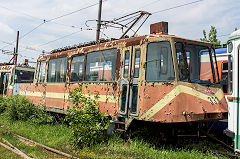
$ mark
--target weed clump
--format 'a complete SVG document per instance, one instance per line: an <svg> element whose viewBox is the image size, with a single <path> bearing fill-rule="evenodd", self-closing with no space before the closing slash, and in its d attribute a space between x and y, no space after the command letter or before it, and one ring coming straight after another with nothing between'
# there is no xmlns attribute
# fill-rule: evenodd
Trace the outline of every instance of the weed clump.
<svg viewBox="0 0 240 159"><path fill-rule="evenodd" d="M68 113L66 117L66 121L68 122L71 129L72 129L73 133L74 144L80 147L93 145L97 143L101 143L103 141L108 138L108 137L105 132L110 123L109 117L99 111L99 108L97 100L99 99L99 94L96 90L92 99L90 95L84 95L82 89L82 87L78 88L77 88L70 92L70 100L74 105L73 107L69 107L68 109ZM90 93L89 90L88 93Z"/></svg>
<svg viewBox="0 0 240 159"><path fill-rule="evenodd" d="M2 101L4 102L0 102L0 109L2 110L2 114L4 112L10 120L15 121L19 120L23 121L27 121L29 120L35 123L40 124L50 123L53 121L53 117L49 115L43 106L37 106L33 104L32 103L30 100L25 97L17 95L15 96L9 96L5 98ZM1 114L1 110L0 112Z"/></svg>

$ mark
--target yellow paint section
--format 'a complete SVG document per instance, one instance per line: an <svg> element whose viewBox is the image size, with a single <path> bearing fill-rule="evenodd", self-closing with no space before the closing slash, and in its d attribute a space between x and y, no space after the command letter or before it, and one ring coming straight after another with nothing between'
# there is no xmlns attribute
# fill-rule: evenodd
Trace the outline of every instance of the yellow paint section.
<svg viewBox="0 0 240 159"><path fill-rule="evenodd" d="M46 92L46 97L49 98L53 98L64 99L68 99L69 94L67 93L56 93L50 92Z"/></svg>
<svg viewBox="0 0 240 159"><path fill-rule="evenodd" d="M69 97L69 93L58 93L46 92L46 97L49 98L65 99L68 99ZM40 97L44 97L44 96L43 92L39 92L25 91L21 91L20 90L19 95L26 96ZM99 97L98 101L101 102L117 102L118 99L113 96L107 95L109 96L103 95L99 95ZM88 96L93 99L94 99L94 95L85 95Z"/></svg>
<svg viewBox="0 0 240 159"><path fill-rule="evenodd" d="M212 97L210 96L205 94L194 89L193 88L181 85L180 85L175 88L158 102L151 108L139 118L142 120L148 120L158 112L172 100L181 93L183 93L191 95L199 98L206 101L209 101L209 97ZM214 96L218 98L220 100L225 96L220 88L217 93L214 94Z"/></svg>
<svg viewBox="0 0 240 159"><path fill-rule="evenodd" d="M38 92L26 91L21 91L20 90L19 95L26 96L31 96L40 97L44 97L44 94L42 92Z"/></svg>

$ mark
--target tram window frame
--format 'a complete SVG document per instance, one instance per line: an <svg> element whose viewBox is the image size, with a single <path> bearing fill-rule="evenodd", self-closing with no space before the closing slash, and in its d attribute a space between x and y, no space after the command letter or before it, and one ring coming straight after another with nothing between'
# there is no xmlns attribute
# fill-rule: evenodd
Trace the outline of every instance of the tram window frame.
<svg viewBox="0 0 240 159"><path fill-rule="evenodd" d="M141 55L141 49L136 49L135 52L134 65L134 69L133 67L134 71L134 78L138 78L139 76L140 69ZM139 56L140 57L137 56L138 54ZM136 60L139 59L139 61Z"/></svg>
<svg viewBox="0 0 240 159"><path fill-rule="evenodd" d="M192 83L206 84L210 83L213 84L215 81L215 77L213 73L213 70L215 74L216 69L212 68L214 66L213 61L212 55L208 46L201 45L192 43L190 43L176 42L175 44L175 48L177 48L176 44L182 44L181 49L179 52L176 49L176 55L178 66L179 76L179 80L182 81L188 81ZM211 75L210 80L205 80L201 79L201 71L202 64L201 59L202 61L202 55L206 55L206 57L204 58L208 58L209 67L211 67L210 72L211 70ZM184 68L181 68L186 70L185 75L181 75L180 68L179 60L178 57L178 53L181 53L183 57L182 56L182 60L183 60L181 65L184 65ZM192 72L194 69L195 73L193 74ZM198 51L195 56L195 51ZM211 79L212 77L213 81L212 83ZM197 68L196 65L196 64L198 64Z"/></svg>
<svg viewBox="0 0 240 159"><path fill-rule="evenodd" d="M66 78L67 74L66 76L67 69L68 57L64 57L60 58L50 59L48 63L47 80L48 83L62 83L66 82ZM56 64L60 64L60 66L58 65ZM54 63L54 68L53 66Z"/></svg>
<svg viewBox="0 0 240 159"><path fill-rule="evenodd" d="M33 81L34 76L34 72L32 71L27 71L23 70L15 69L15 75L17 78L15 79L15 83L32 83Z"/></svg>
<svg viewBox="0 0 240 159"><path fill-rule="evenodd" d="M123 76L124 78L128 78L129 74L130 60L130 50L126 50L124 53L124 63ZM128 57L127 59L125 58Z"/></svg>
<svg viewBox="0 0 240 159"><path fill-rule="evenodd" d="M233 65L232 60L232 55L228 55L228 95L232 95L233 91L233 75L232 66L233 66L232 63Z"/></svg>
<svg viewBox="0 0 240 159"><path fill-rule="evenodd" d="M185 45L181 42L176 42L175 44L176 54L176 58L178 66L179 78L180 81L189 81L190 74L189 73L189 63L188 65L189 59L187 59L187 57L185 49ZM177 46L178 45L180 46ZM180 47L182 48L179 48ZM181 50L178 50L179 49Z"/></svg>
<svg viewBox="0 0 240 159"><path fill-rule="evenodd" d="M228 61L223 61L221 65L222 65L221 68L221 83L224 94L225 93L229 92L228 91Z"/></svg>
<svg viewBox="0 0 240 159"><path fill-rule="evenodd" d="M118 52L117 48L110 48L112 49L107 49L103 50L95 51L87 53L86 67L85 76L85 81L91 81L102 82L106 81L107 82L112 81L116 81L116 74L117 60ZM111 68L111 77L108 76L108 73L105 77L105 72L109 70L105 70L105 66L107 69L107 67ZM106 60L105 61L104 59L102 63L102 58L111 58ZM98 71L94 71L95 68ZM102 71L101 73L101 69L102 67ZM107 55L109 56L106 56ZM107 61L108 60L110 61ZM109 79L110 78L112 79Z"/></svg>
<svg viewBox="0 0 240 159"><path fill-rule="evenodd" d="M70 82L74 82L72 83L77 82L84 81L85 69L86 60L86 56L85 54L82 54L74 56L71 58L70 70L69 77ZM78 69L79 71L77 72L78 74L76 75L78 79L77 80L73 80L72 74L73 72L72 73L73 67L73 60L77 58L84 58L82 59L78 59L80 60L84 60L82 61L84 62L75 62L79 64L77 66L79 66ZM81 64L79 63L81 63L82 67L82 73L83 74L79 75L80 67L79 65ZM74 68L75 70L75 65ZM81 75L81 79L80 77Z"/></svg>
<svg viewBox="0 0 240 159"><path fill-rule="evenodd" d="M46 67L47 62L44 60L45 61L41 61L40 64L39 72L38 79L39 84L40 83L44 83L45 81L46 73L46 69L47 65Z"/></svg>
<svg viewBox="0 0 240 159"><path fill-rule="evenodd" d="M170 41L158 41L156 42L152 42L148 43L147 48L146 63L145 61L146 68L146 72L145 77L146 81L153 82L175 81L175 74L172 51ZM151 45L156 45L155 47L161 47L161 49L155 49L155 53L154 50L150 50L155 48L153 47L151 49ZM162 51L167 48L168 52L166 54ZM154 65L153 61L154 63L155 62L156 67L152 66L151 68L151 65ZM156 74L157 71L159 74L160 75L156 76L157 72ZM163 63L165 63L165 66L163 66ZM153 55L150 55L150 51L151 53ZM153 57L155 56L160 56L158 57ZM164 61L165 58L167 61ZM161 50L160 52L158 51ZM166 56L167 54L167 58Z"/></svg>
<svg viewBox="0 0 240 159"><path fill-rule="evenodd" d="M38 83L39 72L40 66L40 62L37 62L36 70L35 71L34 78Z"/></svg>

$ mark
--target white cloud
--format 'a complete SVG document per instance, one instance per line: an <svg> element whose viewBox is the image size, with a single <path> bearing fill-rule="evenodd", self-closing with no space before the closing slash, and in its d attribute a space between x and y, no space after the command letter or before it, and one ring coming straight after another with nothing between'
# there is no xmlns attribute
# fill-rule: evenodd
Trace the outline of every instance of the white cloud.
<svg viewBox="0 0 240 159"><path fill-rule="evenodd" d="M0 22L0 31L2 32L6 32L10 34L13 34L14 32L14 30L6 24L4 24Z"/></svg>
<svg viewBox="0 0 240 159"><path fill-rule="evenodd" d="M216 26L219 35L230 34L234 29L236 27L240 28L240 16L239 11L240 5L239 0L206 0L194 4L158 13L151 16L142 27L137 34L140 35L145 34L149 34L149 24L161 21L169 21L169 33L179 36L194 39L198 39L202 37L202 30L205 29L208 31L211 25ZM11 42L16 40L16 33L19 29L21 35L25 34L42 22L44 22L38 18L48 20L90 5L97 3L99 0L71 0L71 2L64 0L36 0L32 1L26 0L8 0L0 3L0 11L1 18L0 27L0 40L8 41ZM160 1L152 0L108 0L103 2L102 19L105 20L111 20L133 12L140 9L146 11L153 12L173 7L179 5L192 2L194 0L158 0ZM72 33L78 30L70 27L67 27L52 23L46 23L34 31L23 39L20 39L20 44L24 46L36 46ZM96 22L92 22L88 24L95 30L91 31L84 31L51 43L43 47L43 49L50 50L68 45L95 40L95 32ZM86 20L97 19L98 6L95 6L59 19L53 22L61 23L65 25L82 27L86 28L85 24ZM121 35L121 31L118 29L108 29L103 30L107 36L117 38ZM227 36L224 36L219 39L223 42L227 41ZM0 49L7 44L0 42ZM8 46L7 49L12 50L14 46ZM1 7L2 6L12 9L10 11ZM30 50L22 50L24 53ZM33 56L39 56L36 52ZM25 13L31 16L24 15L24 13ZM105 37L103 34L101 37Z"/></svg>

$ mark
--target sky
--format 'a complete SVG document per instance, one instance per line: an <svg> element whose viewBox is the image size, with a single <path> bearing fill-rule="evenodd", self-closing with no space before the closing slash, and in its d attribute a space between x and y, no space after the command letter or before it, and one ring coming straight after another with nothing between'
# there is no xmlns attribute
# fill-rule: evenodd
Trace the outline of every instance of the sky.
<svg viewBox="0 0 240 159"><path fill-rule="evenodd" d="M20 33L19 46L19 53L18 62L21 63L25 57L31 62L36 62L37 58L41 55L43 51L48 52L54 49L60 48L86 42L93 41L96 39L96 21L98 14L98 4L99 0L73 0L69 1L63 0L0 0L0 63L7 62L12 58L12 53L16 45L17 31ZM233 32L235 28L240 28L240 16L239 11L240 5L239 0L103 0L102 9L102 20L112 20L140 10L153 13L146 21L137 33L137 35L145 35L150 33L150 24L156 23L162 21L168 22L168 30L169 34L191 39L198 40L204 36L202 32L205 28L208 34L211 25L216 27L218 39L224 44L227 40L229 35ZM104 27L101 30L100 38L119 38L122 34L122 30L118 28ZM129 32L129 36L133 35L133 32Z"/></svg>

